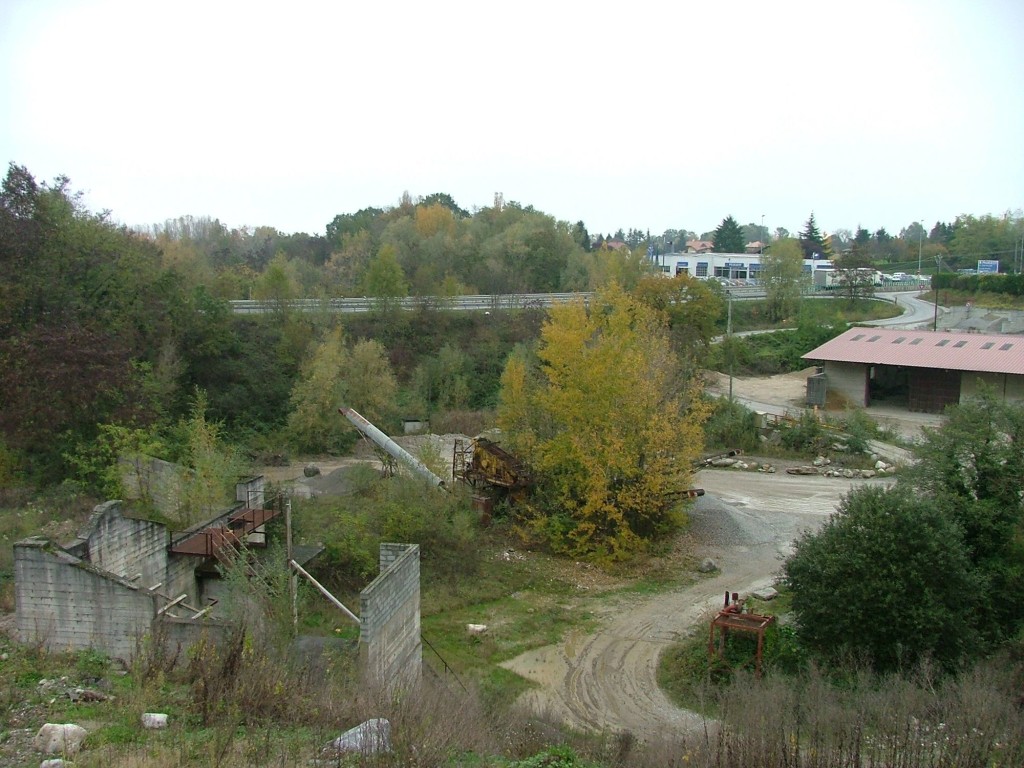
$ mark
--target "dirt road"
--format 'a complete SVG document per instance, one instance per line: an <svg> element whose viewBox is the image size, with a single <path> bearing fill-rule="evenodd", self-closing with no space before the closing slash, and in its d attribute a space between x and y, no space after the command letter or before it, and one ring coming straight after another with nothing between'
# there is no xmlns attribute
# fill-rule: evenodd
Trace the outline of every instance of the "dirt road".
<svg viewBox="0 0 1024 768"><path fill-rule="evenodd" d="M594 634L572 633L558 644L532 650L502 665L537 684L523 696L522 703L583 730L629 731L644 741L703 726L700 716L674 706L660 690L656 680L659 655L669 644L691 631L706 632L705 616L720 605L725 591L747 592L771 584L793 540L801 531L819 526L851 487L873 481L848 481L832 478L706 470L698 474L697 481L708 492L692 508L693 534L699 543L698 558L712 557L720 570L691 587L618 605L604 620L601 629Z"/></svg>

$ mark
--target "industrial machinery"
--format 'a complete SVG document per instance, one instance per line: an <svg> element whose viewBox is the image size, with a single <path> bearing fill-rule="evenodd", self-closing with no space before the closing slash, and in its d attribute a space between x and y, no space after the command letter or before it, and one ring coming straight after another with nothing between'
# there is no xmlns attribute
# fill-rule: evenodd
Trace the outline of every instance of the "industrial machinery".
<svg viewBox="0 0 1024 768"><path fill-rule="evenodd" d="M532 478L528 468L521 460L486 437L479 436L470 440L456 439L453 451L453 476L474 488L485 486L492 491L501 490L514 499L520 498L532 483Z"/></svg>
<svg viewBox="0 0 1024 768"><path fill-rule="evenodd" d="M433 485L444 491L448 491L444 480L431 471L428 467L399 445L353 409L343 407L338 410L343 415L369 440L385 455L381 457L387 467L389 463L384 456L390 457L400 462Z"/></svg>

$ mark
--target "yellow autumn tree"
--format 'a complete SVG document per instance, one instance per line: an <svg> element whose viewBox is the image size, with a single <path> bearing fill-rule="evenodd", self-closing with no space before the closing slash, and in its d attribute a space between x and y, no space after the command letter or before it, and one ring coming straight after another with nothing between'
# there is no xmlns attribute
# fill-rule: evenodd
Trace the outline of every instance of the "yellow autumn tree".
<svg viewBox="0 0 1024 768"><path fill-rule="evenodd" d="M684 379L667 335L664 316L613 285L595 295L589 307L580 302L551 309L534 356L521 350L511 358L503 374L498 423L509 436L510 447L530 463L539 481L528 514L530 523L560 552L602 560L621 560L642 549L649 541L676 528L682 520L678 494L688 488L692 475L691 462L701 451L704 412L691 381Z"/></svg>

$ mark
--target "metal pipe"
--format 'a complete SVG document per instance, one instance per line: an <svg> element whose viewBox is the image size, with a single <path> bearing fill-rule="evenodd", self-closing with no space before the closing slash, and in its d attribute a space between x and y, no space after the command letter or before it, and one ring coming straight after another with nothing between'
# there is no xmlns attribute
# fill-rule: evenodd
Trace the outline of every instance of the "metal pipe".
<svg viewBox="0 0 1024 768"><path fill-rule="evenodd" d="M432 472L428 467L409 453L353 409L343 407L338 410L361 432L365 435L379 447L393 457L407 466L422 477L441 489L447 491L445 481Z"/></svg>
<svg viewBox="0 0 1024 768"><path fill-rule="evenodd" d="M289 560L289 566L306 578L325 597L350 618L358 624L361 624L360 619L334 596L294 560Z"/></svg>

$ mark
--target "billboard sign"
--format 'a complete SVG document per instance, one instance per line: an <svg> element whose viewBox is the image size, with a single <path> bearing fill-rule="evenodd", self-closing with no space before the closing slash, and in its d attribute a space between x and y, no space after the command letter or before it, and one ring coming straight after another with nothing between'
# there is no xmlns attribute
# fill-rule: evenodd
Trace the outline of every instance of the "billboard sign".
<svg viewBox="0 0 1024 768"><path fill-rule="evenodd" d="M977 265L977 270L978 274L994 274L999 272L999 260L978 260Z"/></svg>

